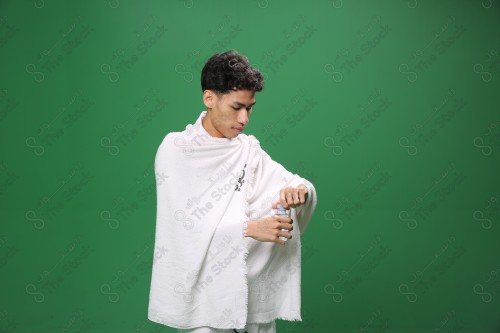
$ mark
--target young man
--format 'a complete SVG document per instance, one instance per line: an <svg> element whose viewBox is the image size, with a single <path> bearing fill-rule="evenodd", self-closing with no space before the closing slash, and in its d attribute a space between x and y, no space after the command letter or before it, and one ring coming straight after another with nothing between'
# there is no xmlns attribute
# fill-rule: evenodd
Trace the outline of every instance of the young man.
<svg viewBox="0 0 500 333"><path fill-rule="evenodd" d="M255 93L263 90L263 78L260 72L252 67L247 58L232 50L211 57L206 63L201 74L203 101L208 110L202 111L195 122L187 125L184 131L168 133L158 148L155 160L155 171L157 183L157 213L154 256L148 314L148 318L152 321L176 328L185 333L223 332L276 333L275 319L300 320L301 244L300 237L311 219L317 203L315 188L309 181L288 171L265 152L256 137L243 133L256 102ZM287 211L289 215L277 216L275 211L280 203Z"/></svg>

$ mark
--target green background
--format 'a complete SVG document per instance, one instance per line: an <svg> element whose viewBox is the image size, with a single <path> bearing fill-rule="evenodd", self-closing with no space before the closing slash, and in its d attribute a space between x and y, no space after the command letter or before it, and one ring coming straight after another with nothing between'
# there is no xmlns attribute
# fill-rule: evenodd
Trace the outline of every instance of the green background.
<svg viewBox="0 0 500 333"><path fill-rule="evenodd" d="M500 184L499 180L500 132L500 1L325 1L78 1L0 1L0 129L2 144L0 163L1 228L0 235L0 332L176 332L146 319L153 256L156 206L154 159L158 146L168 132L182 130L204 110L199 72L210 55L234 49L245 55L265 75L265 87L258 97L246 133L255 135L273 159L315 184L318 197L317 209L303 237L302 322L277 321L278 332L500 332Z"/></svg>

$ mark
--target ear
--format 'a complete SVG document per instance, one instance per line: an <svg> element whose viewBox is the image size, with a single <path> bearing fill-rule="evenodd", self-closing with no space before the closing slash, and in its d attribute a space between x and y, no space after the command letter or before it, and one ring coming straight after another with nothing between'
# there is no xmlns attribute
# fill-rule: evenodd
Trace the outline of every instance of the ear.
<svg viewBox="0 0 500 333"><path fill-rule="evenodd" d="M214 106L218 101L218 97L216 93L214 91L206 89L203 93L203 101L207 109L208 110L213 108Z"/></svg>

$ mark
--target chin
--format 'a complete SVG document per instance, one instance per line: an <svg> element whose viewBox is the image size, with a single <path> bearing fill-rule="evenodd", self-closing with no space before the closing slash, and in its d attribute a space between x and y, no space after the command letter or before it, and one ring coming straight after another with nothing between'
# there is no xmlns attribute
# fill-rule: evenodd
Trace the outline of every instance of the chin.
<svg viewBox="0 0 500 333"><path fill-rule="evenodd" d="M225 137L228 138L232 139L237 137L237 136L242 133L235 133L231 131L229 133L225 134Z"/></svg>

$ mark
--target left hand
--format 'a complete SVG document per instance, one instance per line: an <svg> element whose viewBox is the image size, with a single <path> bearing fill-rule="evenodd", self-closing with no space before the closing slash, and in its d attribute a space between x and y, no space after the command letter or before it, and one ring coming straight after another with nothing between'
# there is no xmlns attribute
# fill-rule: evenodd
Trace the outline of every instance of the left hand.
<svg viewBox="0 0 500 333"><path fill-rule="evenodd" d="M301 184L296 187L286 187L280 190L280 200L272 205L272 208L275 209L277 208L277 204L280 203L286 209L293 208L291 207L296 207L305 203L307 199L308 195L308 189L305 185Z"/></svg>

